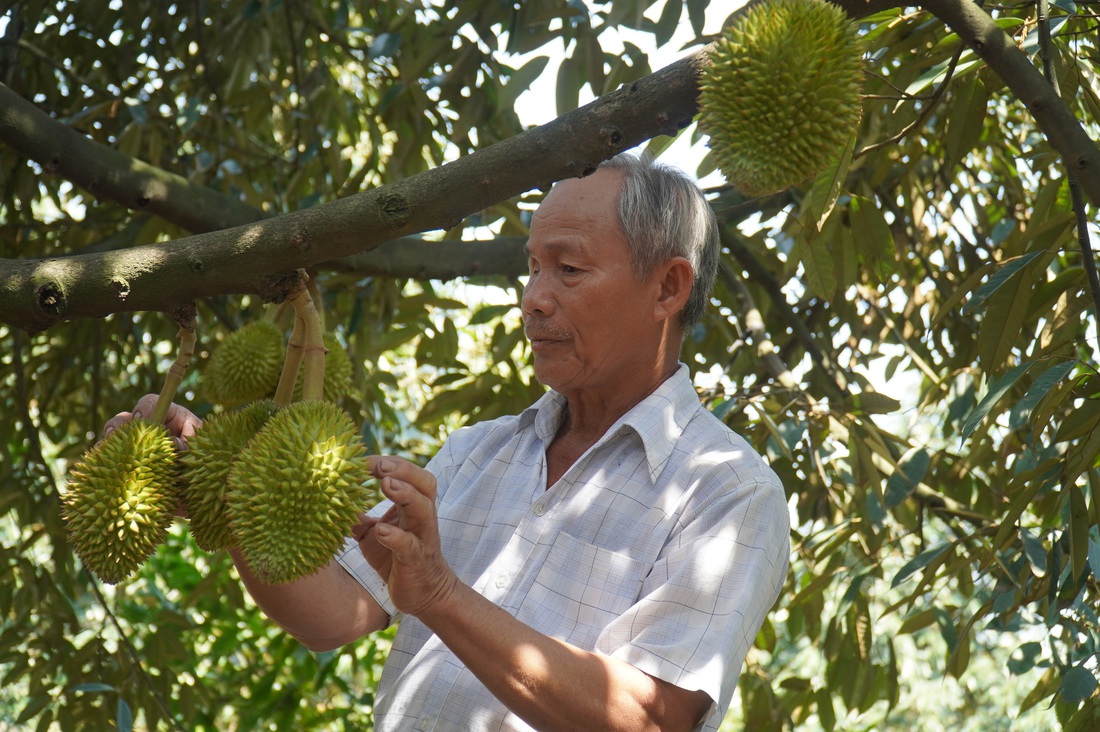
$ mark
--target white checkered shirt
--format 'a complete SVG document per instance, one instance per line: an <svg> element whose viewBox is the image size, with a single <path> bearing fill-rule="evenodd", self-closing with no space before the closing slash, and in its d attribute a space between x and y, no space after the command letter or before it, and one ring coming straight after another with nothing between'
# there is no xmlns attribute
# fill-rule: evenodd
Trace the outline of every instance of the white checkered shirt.
<svg viewBox="0 0 1100 732"><path fill-rule="evenodd" d="M783 584L789 560L789 515L780 481L748 444L702 407L684 367L625 415L547 491L545 453L564 416L565 398L551 391L520 415L488 421L455 431L427 467L438 479L438 511L443 553L460 579L534 629L582 648L621 659L649 674L686 689L704 691L715 702L700 729L716 731L729 704L747 652ZM436 636L414 617L403 617L380 682L375 709L376 730L531 730L478 681ZM394 617L394 610L384 585L351 540L337 559ZM371 511L379 516L389 503Z"/></svg>

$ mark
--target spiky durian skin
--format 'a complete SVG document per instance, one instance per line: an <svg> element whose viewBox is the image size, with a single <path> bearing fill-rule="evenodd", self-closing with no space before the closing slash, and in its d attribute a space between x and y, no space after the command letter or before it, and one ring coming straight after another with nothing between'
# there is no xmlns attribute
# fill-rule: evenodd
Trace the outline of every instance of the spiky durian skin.
<svg viewBox="0 0 1100 732"><path fill-rule="evenodd" d="M349 416L333 403L318 400L295 403L274 415L246 447L230 470L227 498L234 534L252 572L267 583L280 584L312 574L330 561L355 522L358 512L368 509L373 493L366 485L371 476L364 446Z"/></svg>
<svg viewBox="0 0 1100 732"><path fill-rule="evenodd" d="M225 499L226 487L231 465L249 441L279 408L273 400L261 400L250 404L237 411L220 413L205 420L202 427L188 442L188 450L182 457L184 482L182 496L190 521L190 531L200 549L211 552L233 546L234 540Z"/></svg>
<svg viewBox="0 0 1100 732"><path fill-rule="evenodd" d="M323 400L338 403L349 392L352 382L352 365L350 357L334 333L325 333L322 339L327 350L324 361L325 367L323 390ZM304 374L300 371L295 389L294 398L297 402L301 397Z"/></svg>
<svg viewBox="0 0 1100 732"><path fill-rule="evenodd" d="M104 582L115 584L129 578L165 539L179 501L177 455L173 441L165 426L141 419L135 419L120 426L83 456L70 470L68 490L62 500L62 511L70 543L87 568Z"/></svg>
<svg viewBox="0 0 1100 732"><path fill-rule="evenodd" d="M272 394L278 384L284 359L285 345L283 332L275 323L264 320L254 321L231 333L214 349L204 377L212 382L204 387L204 393L216 403L231 407L262 399Z"/></svg>
<svg viewBox="0 0 1100 732"><path fill-rule="evenodd" d="M800 184L839 159L844 147L858 124L861 112L861 51L854 26L840 8L823 0L771 0L751 8L726 30L716 44L700 80L699 128L706 133L717 164L731 184L746 196L762 196Z"/></svg>

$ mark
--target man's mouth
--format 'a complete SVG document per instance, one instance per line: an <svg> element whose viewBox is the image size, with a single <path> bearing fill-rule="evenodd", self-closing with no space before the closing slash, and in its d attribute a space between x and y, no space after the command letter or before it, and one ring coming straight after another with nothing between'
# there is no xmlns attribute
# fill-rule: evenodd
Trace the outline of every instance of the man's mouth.
<svg viewBox="0 0 1100 732"><path fill-rule="evenodd" d="M533 348L537 348L548 347L567 340L566 334L560 332L555 329L547 328L545 326L539 327L525 326L524 330L525 334Z"/></svg>

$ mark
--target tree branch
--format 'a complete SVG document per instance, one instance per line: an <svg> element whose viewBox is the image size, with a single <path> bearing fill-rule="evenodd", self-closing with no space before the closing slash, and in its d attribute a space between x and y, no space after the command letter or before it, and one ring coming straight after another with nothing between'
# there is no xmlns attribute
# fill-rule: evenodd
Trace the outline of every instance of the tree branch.
<svg viewBox="0 0 1100 732"><path fill-rule="evenodd" d="M391 239L458 224L466 215L529 190L591 172L600 161L662 133L672 135L690 123L697 109L698 75L707 53L707 48L546 124L417 176L316 207L262 220L257 209L88 140L78 132L50 119L5 86L0 85L0 138L50 171L61 174L95 194L158 215L201 235L119 252L92 253L52 260L0 260L0 322L30 331L44 329L60 321L134 310L165 310L199 298L225 294L255 293L270 299L281 299L280 280L288 272L372 250ZM925 7L953 26L1027 105L1091 199L1100 202L1100 151L1039 73L985 13L963 0L929 0ZM842 0L838 2L854 19L894 6L897 2Z"/></svg>
<svg viewBox="0 0 1100 732"><path fill-rule="evenodd" d="M0 260L0 321L27 330L40 330L61 321L125 311L167 309L195 299L223 294L256 293L267 299L281 299L280 274L370 250L394 238L457 225L463 217L531 189L549 187L555 180L586 175L601 161L662 133L671 135L690 124L696 108L699 72L707 57L703 50L546 124L414 177L312 208L232 228L118 252L93 253L51 260ZM177 177L149 166L139 167L146 176L136 207L151 210L177 196L195 195L193 187L177 188ZM67 157L84 138L73 130L66 130L63 142L39 140L49 150L47 168L82 175ZM0 126L29 139L35 136L26 102L0 106ZM97 191L112 187L123 190L134 181L103 174L102 165L82 185L94 184ZM224 198L213 192L192 199L199 214L220 215L206 206ZM101 159L129 169L113 150ZM211 219L199 215L189 228L202 229ZM0 102L14 102L10 89Z"/></svg>
<svg viewBox="0 0 1100 732"><path fill-rule="evenodd" d="M1090 138L1072 112L1026 55L985 11L969 0L926 0L921 5L950 26L988 65L1026 106L1033 116L1050 144L1062 157L1069 171L1095 205L1100 205L1100 149Z"/></svg>

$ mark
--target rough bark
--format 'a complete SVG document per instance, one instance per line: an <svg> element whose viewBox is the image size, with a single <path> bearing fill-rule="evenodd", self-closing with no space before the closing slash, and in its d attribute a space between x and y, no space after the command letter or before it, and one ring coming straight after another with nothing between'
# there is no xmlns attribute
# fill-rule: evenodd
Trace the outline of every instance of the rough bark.
<svg viewBox="0 0 1100 732"><path fill-rule="evenodd" d="M100 146L45 115L0 85L0 139L52 171L123 205L152 212L200 234L166 243L45 260L0 260L0 322L32 332L65 320L138 310L168 310L199 298L222 294L254 293L270 299L281 299L284 279L297 269L369 252L387 241L459 224L463 217L492 204L564 178L586 175L602 160L660 134L673 134L690 123L696 111L698 73L707 58L704 49L560 118L418 176L309 209L265 220L256 209ZM1090 200L1100 204L1100 150L1027 58L980 8L967 0L928 0L923 6L953 27L1026 104L1056 150L1064 156ZM392 259L376 255L382 270L462 275L465 265L443 263L438 256L471 256L471 251L433 246L420 266L406 256L397 270ZM897 6L897 2L841 0L837 3L854 19ZM472 254L482 264L488 257Z"/></svg>

